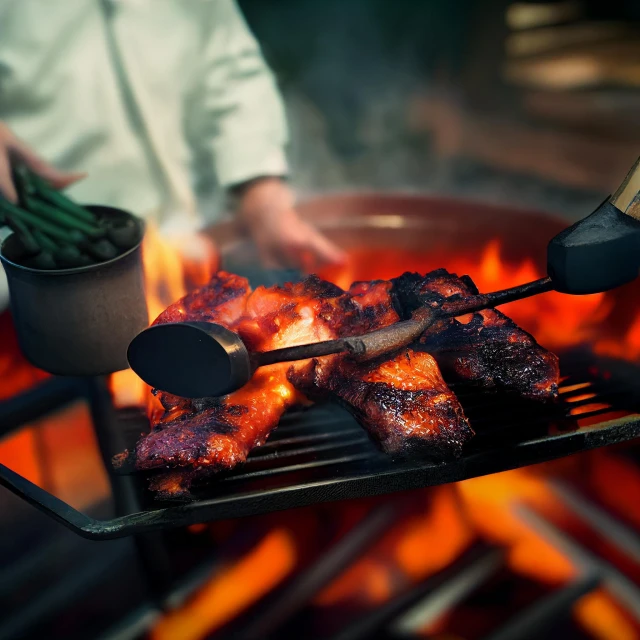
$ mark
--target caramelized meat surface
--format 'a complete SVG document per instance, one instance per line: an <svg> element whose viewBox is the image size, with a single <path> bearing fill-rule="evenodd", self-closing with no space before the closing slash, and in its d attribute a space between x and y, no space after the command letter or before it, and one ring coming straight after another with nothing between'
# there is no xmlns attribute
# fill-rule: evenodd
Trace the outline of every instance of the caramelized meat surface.
<svg viewBox="0 0 640 640"><path fill-rule="evenodd" d="M427 330L416 347L433 355L447 380L469 382L488 388L494 387L514 392L523 397L535 400L544 400L557 398L559 375L559 362L557 356L540 346L531 335L520 328L509 318L496 309L487 309L463 318L452 318L444 320ZM393 291L397 305L408 318L414 310L425 304L440 304L448 298L467 297L478 293L477 287L468 276L458 277L441 268L424 276L414 273L407 273L393 280Z"/></svg>
<svg viewBox="0 0 640 640"><path fill-rule="evenodd" d="M460 455L463 445L474 435L457 398L445 383L434 359L428 354L409 349L397 354L392 358L379 363L356 363L344 359L315 359L301 366L292 367L289 372L289 378L297 388L305 392L310 398L335 400L348 409L385 452L395 458L418 456L424 458L448 458Z"/></svg>
<svg viewBox="0 0 640 640"><path fill-rule="evenodd" d="M398 353L373 363L357 363L344 356L334 356L293 364L289 370L288 377L295 387L313 400L335 400L348 409L384 452L396 458L413 456L443 458L459 455L463 445L473 434L457 398L448 388L434 359L429 354L403 349ZM362 334L395 323L400 319L394 307L391 282L358 282L351 286L348 295L356 309L340 332L341 336Z"/></svg>
<svg viewBox="0 0 640 640"><path fill-rule="evenodd" d="M194 468L208 467L211 471L228 470L245 460L251 449L262 444L288 407L305 401L287 379L288 364L278 364L261 368L243 388L220 399L188 400L158 392L165 413L152 420L153 431L138 442L135 454L138 469L189 467ZM259 288L251 294L247 283L226 274L219 274L212 284L172 305L156 322L203 320L217 322L230 329L237 331L251 348L259 351L273 349L289 344L298 344L331 338L334 334L330 326L333 316L332 300L342 291L313 278L302 283L271 289ZM207 298L214 291L221 291L220 308L215 308L215 298ZM200 295L205 295L206 304L201 303Z"/></svg>
<svg viewBox="0 0 640 640"><path fill-rule="evenodd" d="M557 393L558 369L556 357L539 346L533 338L498 311L483 311L469 318L442 321L427 331L418 343L371 363L358 363L340 355L261 367L245 387L219 399L188 400L155 391L164 410L152 417L152 431L140 440L134 453L136 468L166 470L153 476L150 487L163 498L187 496L192 482L243 463L252 449L262 444L290 406L318 400L335 400L347 408L385 452L394 457L416 456L440 459L458 455L473 433L457 398L444 381L440 367L453 379L513 390L527 398L546 399ZM447 298L478 293L472 282L440 270L426 275L406 274L391 281L355 283L347 292L314 276L297 283L251 291L246 279L221 272L206 286L170 306L154 323L201 320L216 322L238 333L251 351L263 351L363 333L395 323L423 304L440 303Z"/></svg>

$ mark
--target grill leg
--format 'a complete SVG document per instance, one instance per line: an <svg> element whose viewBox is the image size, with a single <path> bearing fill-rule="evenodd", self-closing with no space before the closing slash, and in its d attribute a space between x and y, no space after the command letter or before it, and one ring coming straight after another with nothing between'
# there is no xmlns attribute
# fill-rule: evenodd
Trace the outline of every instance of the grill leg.
<svg viewBox="0 0 640 640"><path fill-rule="evenodd" d="M114 498L116 514L123 515L141 510L140 498L136 480L131 476L120 476L113 473L111 459L114 454L123 450L125 445L119 425L118 417L111 398L105 377L87 378L87 397L95 431L103 461L108 474ZM172 573L169 559L162 533L149 533L132 536L149 593L160 608L168 593L172 584Z"/></svg>

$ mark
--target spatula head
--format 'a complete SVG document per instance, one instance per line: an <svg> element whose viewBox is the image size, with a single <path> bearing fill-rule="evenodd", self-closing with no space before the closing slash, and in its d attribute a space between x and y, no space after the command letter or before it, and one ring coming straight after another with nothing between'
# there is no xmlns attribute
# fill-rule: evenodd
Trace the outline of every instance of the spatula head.
<svg viewBox="0 0 640 640"><path fill-rule="evenodd" d="M154 388L185 398L219 397L241 387L250 379L252 372L250 357L245 345L237 334L220 325L206 322L186 322L154 325L137 335L129 345L128 358L130 366L141 379Z"/></svg>
<svg viewBox="0 0 640 640"><path fill-rule="evenodd" d="M553 279L554 288L559 291L572 294L587 294L606 291L631 281L638 277L640 264L640 222L617 209L611 202L607 201L589 216L562 232L549 243L547 255L549 276Z"/></svg>

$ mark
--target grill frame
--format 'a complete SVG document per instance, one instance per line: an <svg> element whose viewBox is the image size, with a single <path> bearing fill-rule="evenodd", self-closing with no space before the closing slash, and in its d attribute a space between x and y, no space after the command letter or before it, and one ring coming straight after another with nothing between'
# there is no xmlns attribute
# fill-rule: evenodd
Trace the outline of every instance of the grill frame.
<svg viewBox="0 0 640 640"><path fill-rule="evenodd" d="M569 370L561 390L561 401L557 406L544 408L524 405L529 413L530 428L522 418L523 404L506 396L479 391L466 392L454 387L478 434L462 458L444 463L394 462L374 447L364 432L346 412L329 404L313 407L305 412L288 414L264 447L259 449L234 473L211 482L206 493L199 494L194 502L170 505L154 502L144 487L147 478L142 474L112 478L117 483L127 483L129 492L138 495L122 516L106 520L98 520L80 512L5 466L0 464L0 483L27 502L85 538L104 540L196 524L290 509L318 503L366 497L444 484L547 461L595 448L620 443L640 437L640 414L633 413L634 407L640 408L640 390L629 374L638 370L633 364L609 360L593 360L582 351L564 358L565 365L582 373L594 365L613 374L606 377L593 375L589 387L582 386L577 372ZM105 460L135 440L144 424L141 414L121 412L95 424ZM616 398L610 409L596 409L567 418L567 410L583 407L611 396ZM577 418L584 420L620 410L629 411L630 415L584 427L577 426ZM91 385L95 390L88 394L89 403L105 395L104 380L94 379ZM487 406L500 408L505 419L483 414ZM325 453L354 446L354 452L323 457ZM595 396L574 401L590 389L596 391ZM485 421L493 422L492 427L482 426L474 411ZM303 473L295 483L287 475L294 472ZM303 444L287 453L286 446ZM279 476L279 484L272 481Z"/></svg>
<svg viewBox="0 0 640 640"><path fill-rule="evenodd" d="M582 414L583 418L600 416L604 421L585 429L549 428L551 422L563 417L551 414L541 430L539 408L515 406L506 399L481 392L482 400L500 407L503 414L515 411L516 421L496 420L496 413L489 415L493 444L473 416L474 408L464 409L478 433L461 459L444 464L394 463L370 445L361 458L377 461L375 468L354 470L347 476L325 474L324 478L250 489L205 496L192 503L167 506L151 501L142 477L113 475L109 462L112 455L132 446L148 425L138 416L112 414L104 379L79 380L90 405L101 452L109 471L120 516L109 520L93 520L0 464L0 483L48 515L88 539L103 540L198 523L295 508L319 502L328 502L432 486L525 466L640 437L640 414L605 421L604 409ZM410 251L476 254L491 239L502 239L505 259L519 259L525 254L543 270L547 240L567 225L561 219L541 213L449 198L401 194L345 194L321 197L301 204L301 214L316 221L325 233L344 246L390 246ZM247 261L246 244L237 225L232 222L216 226L213 232L221 248L225 269L247 276L253 286L277 284L300 277L295 271L268 272ZM599 337L617 339L626 333L638 310L640 280L609 293L612 311L599 329ZM639 378L637 365L611 360L620 373L622 384L600 382L603 390L612 395L615 406L640 413L640 385L632 383ZM276 450L273 460L282 461L286 456L279 449L288 422L296 422L296 416L286 416L265 446L253 453L249 462L228 479L235 483L264 451ZM360 462L347 455L317 461L307 459L304 469L329 472L348 462ZM592 355L584 351L569 355L581 376L595 362ZM355 437L346 432L347 447L368 442L363 432L350 418ZM29 420L4 415L0 406L0 426L5 416L14 427ZM11 405L24 408L27 416L31 401L15 398ZM322 453L321 447L307 447L300 455L311 456ZM325 452L346 444L326 442ZM216 479L210 486L223 486L227 480ZM570 378L564 385L581 382ZM633 387L633 399L629 398L629 387ZM596 397L582 403L597 402Z"/></svg>

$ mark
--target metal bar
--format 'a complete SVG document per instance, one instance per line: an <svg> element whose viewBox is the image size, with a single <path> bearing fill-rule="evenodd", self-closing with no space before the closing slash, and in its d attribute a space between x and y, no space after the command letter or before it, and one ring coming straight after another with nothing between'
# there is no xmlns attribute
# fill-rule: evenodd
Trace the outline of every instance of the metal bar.
<svg viewBox="0 0 640 640"><path fill-rule="evenodd" d="M346 343L344 339L332 340L276 349L270 351L253 353L251 357L254 366L258 367L283 362L299 360L335 354L345 351L346 347Z"/></svg>
<svg viewBox="0 0 640 640"><path fill-rule="evenodd" d="M276 460L284 460L298 456L302 456L308 454L314 454L348 447L369 442L367 434L363 432L360 434L356 434L350 438L323 444L295 449L282 451L268 452L263 455L256 455L249 458L245 464L245 468L251 465L252 462L261 463L265 461Z"/></svg>
<svg viewBox="0 0 640 640"><path fill-rule="evenodd" d="M146 604L127 616L105 632L96 638L96 640L139 640L162 614L160 610L151 604Z"/></svg>
<svg viewBox="0 0 640 640"><path fill-rule="evenodd" d="M483 640L535 640L546 637L551 637L550 633L558 622L570 616L573 605L585 595L597 588L602 580L598 572L594 572L581 577L532 605L523 612L505 624L497 631L488 636Z"/></svg>
<svg viewBox="0 0 640 640"><path fill-rule="evenodd" d="M100 527L100 522L107 522L95 520L78 511L69 505L0 463L0 484L16 495L56 521L66 526L76 533L85 537L92 537L89 532L92 527Z"/></svg>
<svg viewBox="0 0 640 640"><path fill-rule="evenodd" d="M636 621L640 623L640 589L630 580L614 567L605 561L583 548L531 509L522 505L517 505L516 513L523 521L536 530L569 558L573 562L587 572L596 572L601 575L604 588L614 595L618 602L625 606L628 613L633 616Z"/></svg>
<svg viewBox="0 0 640 640"><path fill-rule="evenodd" d="M222 632L221 637L238 638L249 640L263 640L270 637L280 637L279 629L297 612L301 609L324 587L345 570L358 558L388 529L395 523L400 511L397 505L387 504L373 510L359 523L331 548L320 556L316 563L293 578L281 588L269 596L254 610L244 616L242 621Z"/></svg>
<svg viewBox="0 0 640 640"><path fill-rule="evenodd" d="M67 575L58 580L55 588L49 588L41 595L34 598L25 606L11 616L3 618L0 624L0 640L11 640L18 638L29 637L27 633L30 626L52 614L82 594L84 590L96 585L112 568L117 560L122 557L122 546L107 545L105 552L94 561L86 563L82 563Z"/></svg>
<svg viewBox="0 0 640 640"><path fill-rule="evenodd" d="M550 277L545 277L532 282L506 289L486 294L479 294L472 296L467 296L459 300L448 301L444 303L441 308L440 313L446 317L464 315L485 309L491 308L551 291L554 289L553 283Z"/></svg>
<svg viewBox="0 0 640 640"><path fill-rule="evenodd" d="M468 296L462 299L444 302L440 309L421 308L414 314L414 318L363 335L281 348L265 352L258 352L251 354L252 365L258 367L283 362L299 360L335 354L348 350L358 357L373 357L400 347L412 341L436 321L440 318L463 315L509 303L553 290L553 282L547 277L511 288L490 293Z"/></svg>
<svg viewBox="0 0 640 640"><path fill-rule="evenodd" d="M447 483L538 463L586 450L630 440L640 436L640 417L633 416L561 434L512 443L486 451L475 452L445 464L432 464L421 462L395 463L372 447L368 453L286 467L287 471L317 470L328 467L325 475L300 475L295 484L250 490L243 488L178 506L138 512L107 520L95 520L79 512L4 466L0 464L0 483L39 509L83 536L93 539L108 539L167 528L283 510L319 503L376 495ZM350 462L362 463L353 468L345 467L338 474L334 467ZM258 474L247 473L242 479L249 481L251 488ZM231 482L231 477L213 486L218 491Z"/></svg>
<svg viewBox="0 0 640 640"><path fill-rule="evenodd" d="M140 512L141 506L138 487L133 477L119 476L113 473L112 457L115 452L121 451L126 448L116 411L113 405L106 378L88 378L87 382L88 396L94 428L105 467L107 470L115 500L117 514L125 517L130 513ZM134 542L149 594L160 605L172 587L172 570L167 550L160 531L134 535Z"/></svg>
<svg viewBox="0 0 640 640"><path fill-rule="evenodd" d="M504 551L500 549L495 549L488 552L465 567L460 569L437 589L427 594L400 617L397 621L392 624L392 630L395 636L410 636L417 635L421 629L434 622L484 583L502 567L504 562Z"/></svg>
<svg viewBox="0 0 640 640"><path fill-rule="evenodd" d="M278 467L240 474L227 477L223 480L226 483L240 480L244 480L271 476L286 473L296 472L305 470L314 469L331 465L338 465L365 460L372 457L371 451L365 453L342 456L335 458L331 458L304 463L294 464L282 467Z"/></svg>
<svg viewBox="0 0 640 640"><path fill-rule="evenodd" d="M632 529L626 526L591 502L587 500L567 485L559 480L550 480L551 487L567 506L584 520L603 537L608 540L617 548L621 550L638 564L640 564L640 536Z"/></svg>
<svg viewBox="0 0 640 640"><path fill-rule="evenodd" d="M263 445L251 453L251 459L258 457L264 451L268 451L272 449L276 449L285 445L316 442L329 439L338 439L341 437L350 435L357 433L357 429L351 428L331 430L327 432L306 434L286 438L269 440Z"/></svg>
<svg viewBox="0 0 640 640"><path fill-rule="evenodd" d="M477 543L443 570L429 577L422 582L361 616L354 622L330 638L330 640L367 640L390 636L396 637L396 634L391 632L390 626L419 603L424 603L429 596L437 599L446 592L449 586L460 580L461 573L469 585L477 586L502 565L504 555L502 551L481 543ZM482 571L478 572L471 579L466 572L482 566ZM403 636L406 629L402 629Z"/></svg>

